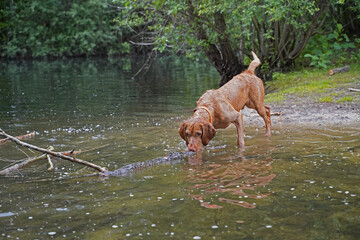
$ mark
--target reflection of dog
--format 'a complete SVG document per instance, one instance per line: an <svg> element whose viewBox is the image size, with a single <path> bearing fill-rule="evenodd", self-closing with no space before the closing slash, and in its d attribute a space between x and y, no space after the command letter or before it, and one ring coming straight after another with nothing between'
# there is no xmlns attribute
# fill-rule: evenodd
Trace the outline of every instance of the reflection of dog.
<svg viewBox="0 0 360 240"><path fill-rule="evenodd" d="M264 188L263 187L269 184L277 176L272 171L272 157L267 157L264 159L251 159L247 160L244 156L239 156L240 159L230 158L228 162L223 160L217 163L205 163L188 166L189 170L188 181L194 185L188 189L192 192L189 196L194 199L199 201L202 207L215 209L222 208L222 206L218 205L214 199L216 197L218 202L236 205L246 208L256 208L255 204L256 200L268 197L271 193ZM189 159L196 157L196 155L189 157ZM231 195L237 196L231 199ZM207 202L210 200L216 203Z"/></svg>
<svg viewBox="0 0 360 240"><path fill-rule="evenodd" d="M241 149L245 147L242 114L239 112L246 106L249 108L255 109L265 122L266 132L267 137L271 135L271 127L270 108L264 105L264 87L261 79L255 76L254 72L257 66L261 63L256 54L252 52L254 59L250 64L247 70L236 76L231 80L220 88L216 90L209 90L204 93L197 102L197 107L194 111L193 117L183 123L179 131L181 137L186 141L189 151L199 151L202 143L205 147L216 134L216 129L228 127L232 123L236 126L238 137L238 145Z"/></svg>

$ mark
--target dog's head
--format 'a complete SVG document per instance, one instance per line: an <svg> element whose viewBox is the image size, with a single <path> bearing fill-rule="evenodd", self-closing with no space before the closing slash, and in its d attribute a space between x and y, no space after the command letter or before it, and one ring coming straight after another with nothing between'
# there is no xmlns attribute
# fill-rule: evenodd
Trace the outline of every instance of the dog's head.
<svg viewBox="0 0 360 240"><path fill-rule="evenodd" d="M212 124L208 122L204 121L200 121L197 119L189 119L182 124L179 131L180 136L186 141L186 145L188 146L188 150L191 151L198 152L201 148L201 143L205 146L208 144L211 139L215 136L216 132L216 131Z"/></svg>

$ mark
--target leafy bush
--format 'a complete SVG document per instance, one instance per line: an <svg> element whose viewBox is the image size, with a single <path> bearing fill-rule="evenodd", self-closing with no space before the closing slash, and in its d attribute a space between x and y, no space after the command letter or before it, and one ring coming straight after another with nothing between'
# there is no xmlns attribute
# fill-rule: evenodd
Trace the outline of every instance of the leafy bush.
<svg viewBox="0 0 360 240"><path fill-rule="evenodd" d="M25 0L23 1L10 1L1 12L3 17L1 20L0 29L2 34L1 55L10 58L19 57L70 56L109 55L129 51L128 44L122 41L122 33L118 25L112 20L119 16L120 12L109 5L112 1L94 0L76 0L72 1L62 0Z"/></svg>
<svg viewBox="0 0 360 240"><path fill-rule="evenodd" d="M354 0L330 0L330 9L322 29L315 35L311 38L302 54L303 58L301 60L305 62L304 66L308 64L317 68L328 68L332 65L342 65L360 61L360 53L359 49L360 45L360 28L358 27L360 24L360 1Z"/></svg>
<svg viewBox="0 0 360 240"><path fill-rule="evenodd" d="M332 65L337 64L337 65L351 62L355 62L360 60L360 55L359 48L355 45L360 43L360 38L356 38L352 43L349 38L344 32L341 24L336 24L337 28L331 33L326 35L316 34L309 42L303 54L304 57L310 59L310 64L308 65L318 68L328 68Z"/></svg>

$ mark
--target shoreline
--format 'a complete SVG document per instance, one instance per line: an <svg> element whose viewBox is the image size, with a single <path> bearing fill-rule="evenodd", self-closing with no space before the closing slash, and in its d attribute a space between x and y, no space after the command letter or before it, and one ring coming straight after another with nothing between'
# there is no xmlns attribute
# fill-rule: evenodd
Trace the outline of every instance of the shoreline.
<svg viewBox="0 0 360 240"><path fill-rule="evenodd" d="M331 126L344 127L360 127L360 103L343 103L339 104L335 103L315 103L310 101L306 103L295 103L291 101L287 104L266 104L270 107L271 113L282 112L284 113L280 116L271 116L272 124L273 127L280 124L284 124L317 127ZM253 125L264 124L263 119L259 116L255 110L246 108L242 111L245 125Z"/></svg>
<svg viewBox="0 0 360 240"><path fill-rule="evenodd" d="M360 127L360 92L352 91L349 89L360 89L360 81L359 66L352 66L351 70L345 73L337 74L333 76L329 76L327 72L320 70L295 72L281 76L276 81L269 83L274 90L265 95L265 105L270 106L270 113L283 112L283 116L272 116L272 125L285 124L318 128L330 126L333 127ZM254 123L263 124L262 117L254 118L253 114L258 116L257 111L245 108L243 112L244 116L244 122L250 124Z"/></svg>

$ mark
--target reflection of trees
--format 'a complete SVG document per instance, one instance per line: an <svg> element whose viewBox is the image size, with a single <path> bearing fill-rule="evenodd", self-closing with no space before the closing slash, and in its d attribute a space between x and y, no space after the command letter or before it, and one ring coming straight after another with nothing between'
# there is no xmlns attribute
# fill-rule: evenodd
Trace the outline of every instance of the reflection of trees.
<svg viewBox="0 0 360 240"><path fill-rule="evenodd" d="M248 160L244 158L240 158L236 160L220 163L211 164L203 163L201 165L193 166L188 166L189 175L188 176L189 181L195 184L189 189L193 192L201 191L198 193L194 193L190 195L193 198L200 201L201 206L208 208L221 208L223 207L203 200L206 198L213 198L209 195L217 196L217 201L237 205L247 208L254 208L256 207L254 203L250 203L249 199L261 199L270 195L270 193L264 193L265 188L259 188L270 183L276 176L271 170L272 159L269 157L261 160L257 159L252 159ZM238 199L234 199L230 197L219 196L218 193L230 193L231 195L238 196ZM191 163L195 163L193 159Z"/></svg>

